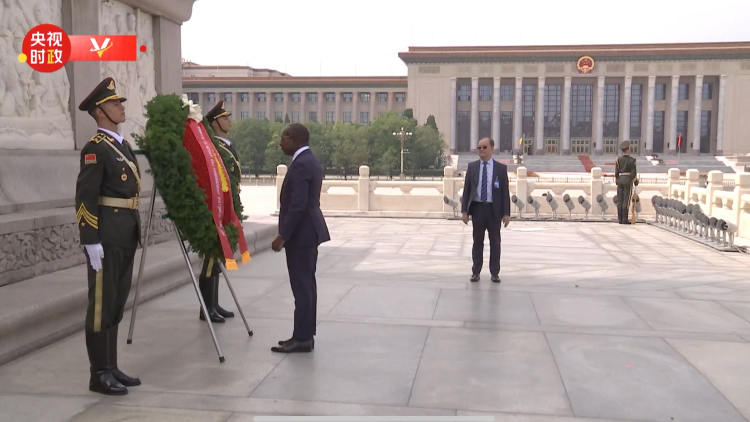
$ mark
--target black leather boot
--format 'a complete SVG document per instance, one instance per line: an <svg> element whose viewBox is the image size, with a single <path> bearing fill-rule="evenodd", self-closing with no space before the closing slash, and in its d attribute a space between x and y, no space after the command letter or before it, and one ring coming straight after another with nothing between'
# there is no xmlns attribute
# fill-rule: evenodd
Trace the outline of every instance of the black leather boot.
<svg viewBox="0 0 750 422"><path fill-rule="evenodd" d="M234 313L226 310L221 307L218 302L219 294L219 275L212 278L214 290L214 297L213 295L215 309L222 317L226 318L230 318L234 317Z"/></svg>
<svg viewBox="0 0 750 422"><path fill-rule="evenodd" d="M126 395L128 392L127 388L114 378L110 369L108 361L109 360L108 339L105 331L95 332L86 331L86 344L91 366L90 371L90 377L89 390L95 392L107 395Z"/></svg>
<svg viewBox="0 0 750 422"><path fill-rule="evenodd" d="M213 286L211 282L211 278L201 278L199 284L200 290L204 301L207 308L208 312L211 322L218 323L224 323L225 321L224 317L220 315L217 311L215 307L215 302L213 298L214 294L214 290ZM200 311L199 316L201 320L205 320L205 318L202 311Z"/></svg>
<svg viewBox="0 0 750 422"><path fill-rule="evenodd" d="M117 347L118 329L119 325L116 325L107 330L109 349L109 366L113 377L125 387L133 387L141 385L141 382L139 378L131 377L123 373L118 367L117 352Z"/></svg>

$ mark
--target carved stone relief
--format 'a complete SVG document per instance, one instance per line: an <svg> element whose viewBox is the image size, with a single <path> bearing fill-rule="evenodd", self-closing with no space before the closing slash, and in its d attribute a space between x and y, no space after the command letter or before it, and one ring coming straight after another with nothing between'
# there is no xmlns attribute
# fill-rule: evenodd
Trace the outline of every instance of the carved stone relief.
<svg viewBox="0 0 750 422"><path fill-rule="evenodd" d="M74 149L74 139L69 108L70 83L64 68L52 73L34 72L29 65L18 61L24 37L30 29L42 23L52 23L62 28L61 7L61 0L0 0L0 148L23 149Z"/></svg>
<svg viewBox="0 0 750 422"><path fill-rule="evenodd" d="M100 25L100 34L105 35L137 35L137 46L146 45L146 52L138 52L138 60L134 62L103 62L101 67L102 79L106 77L112 77L116 80L119 94L128 99L124 104L126 111L126 122L120 125L120 132L128 139L133 140L132 133L141 134L146 125L145 108L146 103L156 95L155 84L155 63L153 45L153 25L151 15L116 1L102 2Z"/></svg>

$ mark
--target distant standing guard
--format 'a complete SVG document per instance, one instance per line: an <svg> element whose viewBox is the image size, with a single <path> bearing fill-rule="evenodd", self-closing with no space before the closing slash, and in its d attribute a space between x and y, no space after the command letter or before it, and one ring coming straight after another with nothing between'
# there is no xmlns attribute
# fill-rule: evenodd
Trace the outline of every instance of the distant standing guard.
<svg viewBox="0 0 750 422"><path fill-rule="evenodd" d="M124 309L131 287L135 253L141 237L141 222L139 212L140 170L133 151L128 142L117 132L118 124L125 122L125 107L121 104L127 100L116 93L115 81L108 77L101 82L79 106L80 110L88 112L95 120L98 126L97 132L81 151L80 171L76 187L76 210L81 243L85 249L88 265L88 305L85 324L86 345L91 367L89 390L108 395L123 395L128 393L127 387L140 386L141 381L125 374L118 368L117 355L118 326L123 317Z"/></svg>
<svg viewBox="0 0 750 422"><path fill-rule="evenodd" d="M234 318L234 313L224 309L218 304L220 268L215 257L208 257L204 261L199 280L200 290L205 302L212 322L221 323L225 322L225 318ZM231 155L231 164L226 165L227 171L235 175L238 181L237 190L239 191L241 179L241 170L239 157L228 136L232 127L231 114L225 110L225 102L220 100L206 116L220 147ZM200 319L205 320L204 315L200 311Z"/></svg>
<svg viewBox="0 0 750 422"><path fill-rule="evenodd" d="M630 141L625 140L620 144L620 148L623 152L623 156L617 157L615 164L615 178L617 185L617 195L619 199L617 206L618 220L619 224L630 224L628 217L628 213L632 190L633 183L636 182L637 173L636 164L636 159L630 155Z"/></svg>

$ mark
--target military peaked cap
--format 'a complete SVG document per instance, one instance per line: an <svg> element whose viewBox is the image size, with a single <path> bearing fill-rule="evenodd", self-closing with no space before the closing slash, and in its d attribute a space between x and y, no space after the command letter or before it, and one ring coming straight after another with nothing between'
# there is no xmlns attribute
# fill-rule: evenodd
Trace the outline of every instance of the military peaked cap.
<svg viewBox="0 0 750 422"><path fill-rule="evenodd" d="M626 140L621 142L619 147L620 147L621 150L626 150L624 149L630 148L631 144L629 140Z"/></svg>
<svg viewBox="0 0 750 422"><path fill-rule="evenodd" d="M117 100L123 102L127 101L127 99L118 95L116 92L116 88L114 79L110 77L106 77L80 104L78 109L84 111L89 111L102 104L108 101Z"/></svg>
<svg viewBox="0 0 750 422"><path fill-rule="evenodd" d="M231 114L225 110L225 102L221 99L208 114L205 115L208 120L210 124L219 118L227 116L231 116Z"/></svg>

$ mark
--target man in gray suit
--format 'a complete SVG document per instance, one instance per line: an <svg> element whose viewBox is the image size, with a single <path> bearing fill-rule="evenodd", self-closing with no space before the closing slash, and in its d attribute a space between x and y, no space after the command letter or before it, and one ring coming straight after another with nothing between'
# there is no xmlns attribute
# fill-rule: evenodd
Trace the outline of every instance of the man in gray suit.
<svg viewBox="0 0 750 422"><path fill-rule="evenodd" d="M484 138L479 141L477 148L480 159L469 164L465 177L464 189L462 199L462 221L467 224L471 215L473 227L473 241L472 258L473 262L471 282L478 282L483 263L483 257L485 230L489 233L490 247L490 260L489 265L492 283L500 283L499 273L500 267L500 239L501 221L503 226L507 227L510 220L510 207L509 184L506 165L495 161L492 157L495 145L493 140L489 138Z"/></svg>

